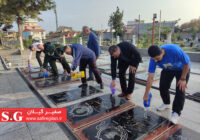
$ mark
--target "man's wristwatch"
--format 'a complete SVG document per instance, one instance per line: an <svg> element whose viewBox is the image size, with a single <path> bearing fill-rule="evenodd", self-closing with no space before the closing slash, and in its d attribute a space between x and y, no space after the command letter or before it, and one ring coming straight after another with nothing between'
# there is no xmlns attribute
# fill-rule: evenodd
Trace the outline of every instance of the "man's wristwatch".
<svg viewBox="0 0 200 140"><path fill-rule="evenodd" d="M186 81L186 78L182 78L179 80Z"/></svg>

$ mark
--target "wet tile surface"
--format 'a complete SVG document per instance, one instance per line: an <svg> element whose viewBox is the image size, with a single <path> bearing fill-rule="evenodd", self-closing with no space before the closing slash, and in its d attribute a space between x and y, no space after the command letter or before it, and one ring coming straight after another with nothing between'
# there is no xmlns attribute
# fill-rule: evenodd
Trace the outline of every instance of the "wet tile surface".
<svg viewBox="0 0 200 140"><path fill-rule="evenodd" d="M10 63L11 63L11 67L10 65L11 69L13 67L17 67L20 66L18 67L22 66L21 67L26 65L26 60L21 58L4 58L4 59L7 64Z"/></svg>
<svg viewBox="0 0 200 140"><path fill-rule="evenodd" d="M200 138L200 134L194 131L193 131L190 129L183 127L185 128L181 128L179 129L174 133L167 138L165 139L168 140L199 140Z"/></svg>
<svg viewBox="0 0 200 140"><path fill-rule="evenodd" d="M97 97L93 99L76 104L71 106L67 107L67 117L69 121L70 121L74 124L79 123L85 120L90 119L98 115L103 115L104 113L109 112L115 109L128 103L125 99L117 97L118 96L113 96L109 94L110 95L106 95L99 97Z"/></svg>
<svg viewBox="0 0 200 140"><path fill-rule="evenodd" d="M96 124L85 129L81 132L90 140L127 140L140 139L156 129L164 125L169 122L167 120L161 117L150 112L148 112L148 116L146 120L144 117L144 112L143 108L137 107L134 108L129 110L118 115Z"/></svg>
<svg viewBox="0 0 200 140"><path fill-rule="evenodd" d="M96 94L101 92L101 90L99 90L99 89L92 86L88 86L87 88L79 88L72 90L67 91L54 94L50 95L48 95L48 96L54 104L59 104L61 103L73 101L79 99L92 95Z"/></svg>
<svg viewBox="0 0 200 140"><path fill-rule="evenodd" d="M99 71L106 74L111 75L111 69L110 65L108 65L104 66L98 67ZM146 71L145 70L143 67L139 67L137 70L137 73L141 73ZM126 72L126 75L129 75L129 67ZM119 69L117 69L117 77L119 77Z"/></svg>
<svg viewBox="0 0 200 140"><path fill-rule="evenodd" d="M76 81L80 81L76 79L71 79L71 76L59 76L59 77L56 81L54 78L50 78L42 79L34 81L34 82L36 86L36 87L41 88L49 87L59 85L57 84L62 84L71 82Z"/></svg>
<svg viewBox="0 0 200 140"><path fill-rule="evenodd" d="M137 73L136 78L143 81L147 81L148 75L148 73L140 73L142 74L138 74ZM154 80L159 80L160 78L160 73L155 73L154 78Z"/></svg>
<svg viewBox="0 0 200 140"><path fill-rule="evenodd" d="M25 74L37 73L35 72L40 72L40 68L39 67L35 67L31 69L31 70L30 72L28 68L21 68L22 72L27 73Z"/></svg>

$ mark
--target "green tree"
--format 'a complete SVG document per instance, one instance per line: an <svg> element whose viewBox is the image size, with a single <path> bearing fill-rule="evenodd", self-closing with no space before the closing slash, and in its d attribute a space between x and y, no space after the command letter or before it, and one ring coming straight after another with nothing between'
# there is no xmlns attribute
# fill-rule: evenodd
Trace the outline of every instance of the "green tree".
<svg viewBox="0 0 200 140"><path fill-rule="evenodd" d="M161 38L166 39L167 39L167 36L170 31L170 28L167 26L161 26ZM159 40L158 36L159 32L158 26L155 26L154 29L154 40L155 44L159 44L160 43ZM150 33L152 33L152 27L147 27L147 31Z"/></svg>
<svg viewBox="0 0 200 140"><path fill-rule="evenodd" d="M123 30L124 23L122 22L123 16L123 10L121 13L119 7L117 7L116 11L112 13L108 22L108 25L112 28L110 29L115 29L115 37L118 36L123 36L124 33Z"/></svg>
<svg viewBox="0 0 200 140"><path fill-rule="evenodd" d="M167 26L161 26L161 36L165 39L167 39L167 36L170 31L171 31L169 27Z"/></svg>
<svg viewBox="0 0 200 140"><path fill-rule="evenodd" d="M200 19L194 19L189 22L183 23L180 27L181 30L192 34L193 41L196 37L197 33L199 33L200 31Z"/></svg>
<svg viewBox="0 0 200 140"><path fill-rule="evenodd" d="M18 26L19 37L20 45L20 50L23 51L24 49L23 45L22 30L22 25L25 20L29 18L31 18L41 20L43 20L38 17L39 14L40 16L42 10L43 11L50 10L54 5L54 1L50 0L6 0L6 7L4 12L15 17L15 20Z"/></svg>
<svg viewBox="0 0 200 140"><path fill-rule="evenodd" d="M8 14L4 12L6 3L6 1L0 1L0 41L2 46L4 46L3 37L3 31L8 31L6 30L12 28L12 24L14 20L14 17L9 15Z"/></svg>

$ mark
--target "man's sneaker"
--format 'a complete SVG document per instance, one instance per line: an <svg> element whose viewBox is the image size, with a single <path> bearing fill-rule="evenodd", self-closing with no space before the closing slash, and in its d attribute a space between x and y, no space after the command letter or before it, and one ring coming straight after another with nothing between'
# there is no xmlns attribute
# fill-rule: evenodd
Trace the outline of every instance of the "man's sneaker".
<svg viewBox="0 0 200 140"><path fill-rule="evenodd" d="M84 83L78 86L80 88L84 87L83 88L88 86L87 83Z"/></svg>
<svg viewBox="0 0 200 140"><path fill-rule="evenodd" d="M157 109L157 111L162 111L166 109L169 109L170 107L170 105L164 104L160 105Z"/></svg>
<svg viewBox="0 0 200 140"><path fill-rule="evenodd" d="M178 114L179 113L173 112L171 116L170 121L175 124L177 124L180 117Z"/></svg>
<svg viewBox="0 0 200 140"><path fill-rule="evenodd" d="M93 81L95 79L91 77L90 77L86 80L89 81Z"/></svg>
<svg viewBox="0 0 200 140"><path fill-rule="evenodd" d="M103 83L100 83L100 89L104 89L104 87Z"/></svg>

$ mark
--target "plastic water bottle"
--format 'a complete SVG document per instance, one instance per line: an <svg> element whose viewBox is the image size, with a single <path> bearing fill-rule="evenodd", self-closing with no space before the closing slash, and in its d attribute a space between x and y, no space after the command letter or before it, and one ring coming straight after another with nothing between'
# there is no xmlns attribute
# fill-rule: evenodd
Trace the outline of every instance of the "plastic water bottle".
<svg viewBox="0 0 200 140"><path fill-rule="evenodd" d="M85 72L83 71L79 71L81 72L75 72L73 77L72 75L72 79L85 78Z"/></svg>
<svg viewBox="0 0 200 140"><path fill-rule="evenodd" d="M47 71L48 71L52 68L50 66L47 66Z"/></svg>
<svg viewBox="0 0 200 140"><path fill-rule="evenodd" d="M152 95L150 91L148 97L149 97L148 100L148 104L147 101L144 101L143 103L145 108L144 117L145 118L147 118L148 107L150 107L150 106Z"/></svg>
<svg viewBox="0 0 200 140"><path fill-rule="evenodd" d="M42 72L42 77L46 78L47 76L48 78L48 72L44 72L43 74Z"/></svg>
<svg viewBox="0 0 200 140"><path fill-rule="evenodd" d="M114 89L111 82L110 87L111 92L114 96L115 92L115 87Z"/></svg>

